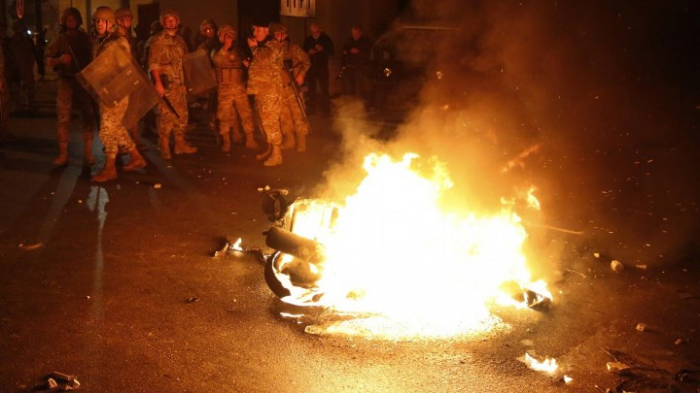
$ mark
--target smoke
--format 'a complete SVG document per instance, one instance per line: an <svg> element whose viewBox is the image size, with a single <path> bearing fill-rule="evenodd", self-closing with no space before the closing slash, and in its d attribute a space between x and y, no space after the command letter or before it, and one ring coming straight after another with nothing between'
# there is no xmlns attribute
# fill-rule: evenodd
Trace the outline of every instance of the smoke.
<svg viewBox="0 0 700 393"><path fill-rule="evenodd" d="M698 175L690 170L695 152L689 147L697 142L696 131L700 60L698 6L691 1L657 2L590 1L536 1L474 2L424 0L414 2L402 22L451 25L439 40L418 40L402 44L402 50L424 54L429 44L436 54L425 67L426 82L417 107L399 128L397 137L384 144L366 137L372 130L357 131L360 124L344 124L348 171L334 169L328 173L331 180L352 179L353 167L370 148L396 154L410 150L446 162L455 185L447 200L459 209L497 209L502 197L514 196L533 185L542 206L542 213L523 213L535 236L533 248L557 261L573 248L585 253L601 252L629 264L675 263L698 238ZM361 117L359 108L343 107L355 118Z"/></svg>

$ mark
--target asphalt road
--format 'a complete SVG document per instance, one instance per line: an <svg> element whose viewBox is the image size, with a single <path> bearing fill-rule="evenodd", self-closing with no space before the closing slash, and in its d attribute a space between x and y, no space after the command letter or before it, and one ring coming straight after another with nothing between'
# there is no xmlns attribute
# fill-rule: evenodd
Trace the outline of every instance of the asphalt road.
<svg viewBox="0 0 700 393"><path fill-rule="evenodd" d="M312 118L313 130L307 154L287 153L282 167L265 168L240 145L227 155L218 152L212 136L202 129L195 130L191 139L200 152L165 162L159 158L153 140L146 140L148 165L143 172L121 173L116 181L100 185L89 182L89 169L82 168L79 135L73 134L70 166L54 169L54 118L14 118L10 121L17 137L2 150L0 172L0 392L42 391L51 371L77 376L84 392L466 392L628 391L698 391L700 376L700 302L698 261L687 260L641 269L630 266L619 274L610 270L608 257L594 258L595 247L577 242L566 259L559 260L557 279L552 283L556 299L549 312L497 310L507 329L483 337L397 341L305 333L305 325L279 316L286 309L265 285L262 265L250 255L211 257L227 240L243 239L243 247L264 247L263 231L270 226L261 209L259 187L288 188L296 195L312 195L314 187L322 183L324 170L336 160L340 141L331 119ZM526 351L538 358L556 358L561 368L552 375L530 370L521 360ZM607 371L606 362L625 363L632 368L624 376ZM460 298L451 304L439 307L459 307ZM636 329L639 322L648 326L643 332ZM574 379L568 384L562 381L564 374ZM559 241L574 235L558 234Z"/></svg>

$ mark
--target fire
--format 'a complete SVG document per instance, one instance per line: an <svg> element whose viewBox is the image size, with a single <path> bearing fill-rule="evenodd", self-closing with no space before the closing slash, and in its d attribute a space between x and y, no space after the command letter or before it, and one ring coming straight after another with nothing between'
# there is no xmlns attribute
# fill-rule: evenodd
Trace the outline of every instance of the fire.
<svg viewBox="0 0 700 393"><path fill-rule="evenodd" d="M389 156L372 154L365 158L364 168L368 173L354 195L348 196L341 205L318 202L307 204L304 210L295 212L293 232L316 240L325 247L325 262L318 266L320 277L313 289L295 288L285 302L304 303L315 293L314 305L323 306L339 314L351 314L363 317L335 325L332 331L347 329L372 334L380 331L382 335L446 337L493 328L500 321L489 312L488 304L504 296L502 290L504 283L513 283L551 298L544 282L533 283L521 249L527 234L518 215L512 211L512 204L506 204L499 213L486 216L474 212L460 214L441 206L441 198L454 186L443 164L437 163L427 166L414 154L406 154L401 161L393 161ZM534 205L534 195L530 192L527 199Z"/></svg>
<svg viewBox="0 0 700 393"><path fill-rule="evenodd" d="M546 358L541 362L531 356L527 353L525 353L524 358L525 363L533 370L538 371L542 371L552 375L558 368L558 365L555 358ZM564 379L566 383L569 383L571 380L567 375Z"/></svg>

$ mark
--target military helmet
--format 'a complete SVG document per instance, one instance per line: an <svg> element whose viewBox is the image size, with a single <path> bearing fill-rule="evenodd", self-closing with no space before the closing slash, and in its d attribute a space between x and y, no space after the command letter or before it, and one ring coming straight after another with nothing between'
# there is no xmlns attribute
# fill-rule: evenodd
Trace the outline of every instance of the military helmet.
<svg viewBox="0 0 700 393"><path fill-rule="evenodd" d="M105 20L111 23L111 24L115 24L115 16L114 12L110 7L106 6L99 6L95 11L92 18L93 21L101 20Z"/></svg>
<svg viewBox="0 0 700 393"><path fill-rule="evenodd" d="M64 27L66 23L66 19L70 16L74 17L77 21L77 27L81 26L83 22L82 16L80 12L77 8L73 7L69 7L64 10L61 17L61 23Z"/></svg>
<svg viewBox="0 0 700 393"><path fill-rule="evenodd" d="M222 34L231 36L235 38L237 34L236 33L236 32L232 26L228 24L223 24L218 30L218 34L220 35Z"/></svg>
<svg viewBox="0 0 700 393"><path fill-rule="evenodd" d="M176 20L177 25L179 25L181 20L178 12L174 10L170 9L163 11L160 15L159 21L162 27L165 27L165 19L169 16L173 16Z"/></svg>
<svg viewBox="0 0 700 393"><path fill-rule="evenodd" d="M115 15L115 19L132 18L133 18L133 14L129 8L123 7L123 8L116 9L114 13Z"/></svg>
<svg viewBox="0 0 700 393"><path fill-rule="evenodd" d="M282 24L280 23L272 23L270 26L270 33L273 34L279 32L279 33L288 34L288 28Z"/></svg>
<svg viewBox="0 0 700 393"><path fill-rule="evenodd" d="M206 19L202 21L199 28L200 33L202 33L208 28L213 28L215 31L217 28L216 23L211 19Z"/></svg>

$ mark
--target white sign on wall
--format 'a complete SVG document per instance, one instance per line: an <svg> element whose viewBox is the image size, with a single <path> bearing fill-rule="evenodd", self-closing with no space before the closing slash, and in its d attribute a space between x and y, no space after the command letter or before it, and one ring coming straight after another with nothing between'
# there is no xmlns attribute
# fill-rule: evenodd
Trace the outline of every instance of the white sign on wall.
<svg viewBox="0 0 700 393"><path fill-rule="evenodd" d="M280 13L282 16L303 17L315 17L315 0L281 0L281 9Z"/></svg>

